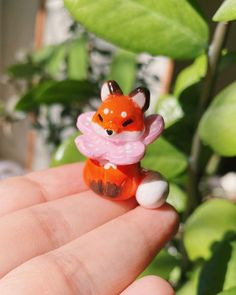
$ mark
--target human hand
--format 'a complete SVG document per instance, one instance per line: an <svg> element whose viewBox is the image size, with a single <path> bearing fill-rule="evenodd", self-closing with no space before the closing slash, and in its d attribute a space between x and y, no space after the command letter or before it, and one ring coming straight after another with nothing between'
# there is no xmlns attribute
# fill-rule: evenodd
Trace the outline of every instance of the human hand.
<svg viewBox="0 0 236 295"><path fill-rule="evenodd" d="M141 273L155 255L173 235L177 228L177 213L167 204L155 210L145 209L136 205L135 200L116 202L101 198L88 190L82 179L83 164L72 164L65 166L10 179L0 182L0 295L7 295L47 295L114 295L118 294L127 295L171 295L175 293L166 281L154 276L144 278L134 282L135 278Z"/></svg>

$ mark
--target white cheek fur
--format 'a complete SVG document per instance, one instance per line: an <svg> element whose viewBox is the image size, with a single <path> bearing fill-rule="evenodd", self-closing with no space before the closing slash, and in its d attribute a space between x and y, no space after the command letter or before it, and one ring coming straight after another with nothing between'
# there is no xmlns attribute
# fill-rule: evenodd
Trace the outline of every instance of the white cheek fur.
<svg viewBox="0 0 236 295"><path fill-rule="evenodd" d="M98 124L94 122L91 122L92 127L95 132L99 135L106 138L108 140L115 142L127 142L136 141L140 139L144 133L145 129L141 131L124 131L120 133L115 133L114 131L113 135L109 136L106 132L107 131Z"/></svg>
<svg viewBox="0 0 236 295"><path fill-rule="evenodd" d="M97 134L103 136L104 138L104 136L106 137L107 135L105 129L100 126L99 124L92 122L91 121L91 125L93 129Z"/></svg>

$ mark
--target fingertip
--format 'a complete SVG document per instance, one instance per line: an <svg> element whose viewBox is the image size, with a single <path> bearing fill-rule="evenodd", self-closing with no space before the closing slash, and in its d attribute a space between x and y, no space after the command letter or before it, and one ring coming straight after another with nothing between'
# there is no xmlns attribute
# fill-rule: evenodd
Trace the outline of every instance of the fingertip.
<svg viewBox="0 0 236 295"><path fill-rule="evenodd" d="M179 215L175 208L171 205L167 203L164 204L158 209L161 210L167 214L168 215L168 219L170 227L171 228L172 228L174 235L178 230L180 221L179 219Z"/></svg>
<svg viewBox="0 0 236 295"><path fill-rule="evenodd" d="M163 279L157 276L152 275L150 276L146 276L133 282L128 288L123 291L120 295L170 295L174 295L175 293L173 289L169 283Z"/></svg>
<svg viewBox="0 0 236 295"><path fill-rule="evenodd" d="M160 225L161 223L161 228L163 235L168 240L171 236L175 235L178 230L179 226L179 216L176 210L170 205L166 203L161 206L161 207L154 209L149 209L139 206L135 209L136 213L136 219L141 220L143 221L143 225L145 225L149 228L153 228L153 232L155 232L157 228L158 229L160 230Z"/></svg>

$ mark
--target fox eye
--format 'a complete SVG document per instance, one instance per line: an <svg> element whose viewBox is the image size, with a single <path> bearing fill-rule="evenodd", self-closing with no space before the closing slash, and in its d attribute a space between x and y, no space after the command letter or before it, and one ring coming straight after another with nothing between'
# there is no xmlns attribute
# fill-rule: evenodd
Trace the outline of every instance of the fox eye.
<svg viewBox="0 0 236 295"><path fill-rule="evenodd" d="M101 122L103 122L103 119L101 115L99 114L98 113L98 117Z"/></svg>
<svg viewBox="0 0 236 295"><path fill-rule="evenodd" d="M125 121L122 123L123 128L124 127L125 127L130 124L134 122L133 121L132 119L129 119Z"/></svg>

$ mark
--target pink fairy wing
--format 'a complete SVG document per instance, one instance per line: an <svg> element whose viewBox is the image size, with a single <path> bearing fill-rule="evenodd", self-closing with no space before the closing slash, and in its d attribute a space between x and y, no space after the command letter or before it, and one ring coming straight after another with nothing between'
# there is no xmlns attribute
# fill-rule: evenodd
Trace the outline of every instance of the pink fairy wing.
<svg viewBox="0 0 236 295"><path fill-rule="evenodd" d="M87 135L89 134L78 136L75 140L76 145L80 152L85 156L89 158L95 159L99 160L101 157L102 159L105 152L104 147L104 140L96 135L95 133L92 133L92 135Z"/></svg>
<svg viewBox="0 0 236 295"><path fill-rule="evenodd" d="M145 147L143 143L139 142L131 142L126 144L118 145L108 141L100 137L94 133L91 135L81 135L76 138L75 142L77 147L82 154L89 158L98 160L105 160L110 162L116 165L128 165L136 163L140 161L144 155L145 151Z"/></svg>
<svg viewBox="0 0 236 295"><path fill-rule="evenodd" d="M128 165L133 164L138 162L143 158L145 151L145 147L143 143L139 141L135 141L137 142L130 142L125 144L115 145L111 143L111 148L109 148L107 153L106 154L109 161L117 165Z"/></svg>
<svg viewBox="0 0 236 295"><path fill-rule="evenodd" d="M164 129L164 121L162 117L162 116L154 114L153 115L149 115L145 120L146 130L144 134L143 142L146 146L147 145L151 143L159 137Z"/></svg>
<svg viewBox="0 0 236 295"><path fill-rule="evenodd" d="M80 115L79 116L77 120L77 124L76 125L77 127L82 133L87 134L91 134L93 133L91 127L91 122L92 118L95 113L96 112L87 112Z"/></svg>

